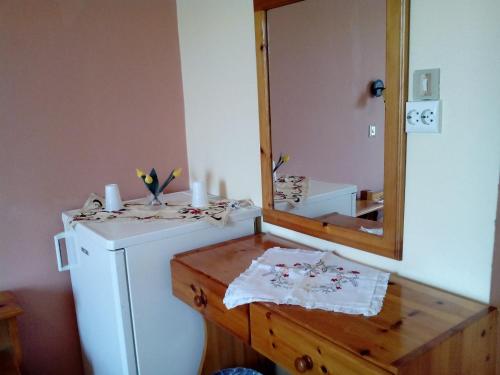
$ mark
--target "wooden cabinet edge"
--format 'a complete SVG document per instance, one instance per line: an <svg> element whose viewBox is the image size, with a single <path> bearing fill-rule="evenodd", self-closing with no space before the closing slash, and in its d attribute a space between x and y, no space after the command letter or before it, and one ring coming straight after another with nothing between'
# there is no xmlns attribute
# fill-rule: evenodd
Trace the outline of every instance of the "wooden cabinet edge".
<svg viewBox="0 0 500 375"><path fill-rule="evenodd" d="M208 375L221 368L239 365L268 370L272 365L252 348L250 344L250 336L249 305L239 307L240 310L244 310L244 315L246 315L246 334L242 335L227 325L226 326L224 320L220 321L212 315L207 313L203 308L197 309L184 298L182 291L182 281L179 280L179 272L186 272L198 276L193 279L201 278L207 280L201 283L219 284L222 288L227 286L190 267L178 259L174 258L170 261L172 276L172 291L173 295L189 306L199 312L202 316L204 320L205 338L204 348L198 374L203 375ZM226 349L222 354L217 344L225 343ZM198 283L195 279L193 283Z"/></svg>
<svg viewBox="0 0 500 375"><path fill-rule="evenodd" d="M242 341L248 344L250 343L249 312L248 305L240 306L230 311L228 310L222 311L214 306L211 299L208 299L209 308L201 306L197 308L183 293L183 282L179 280L181 273L188 273L194 275L192 285L197 288L196 285L202 283L205 289L205 293L209 295L213 293L218 295L219 302L222 301L223 295L219 295L207 284L212 284L213 287L225 290L226 286L202 273L193 269L174 258L171 261L172 283L172 291L173 295L186 304L200 313L204 318L209 320L213 323L235 336ZM245 325L245 321L236 321L236 324L224 324L223 319L228 319L227 313L236 318L240 316L246 316L246 327L240 327ZM200 281L197 279L205 279ZM230 321L235 322L235 320Z"/></svg>
<svg viewBox="0 0 500 375"><path fill-rule="evenodd" d="M399 370L397 374L406 375L418 375L422 374L435 375L470 375L474 374L481 375L494 375L495 371L495 357L497 356L496 343L496 329L497 313L496 309L490 309L488 313L457 330L449 337L435 346L430 348L413 358L406 358L396 364Z"/></svg>
<svg viewBox="0 0 500 375"><path fill-rule="evenodd" d="M465 331L469 330L479 322L485 319L496 319L496 307L488 306L482 310L469 318L462 321L454 327L438 336L423 346L409 353L393 363L392 365L397 368L403 368L409 364L414 360L441 346L447 344L448 340L452 339L457 335L463 334ZM494 331L495 327L493 327Z"/></svg>

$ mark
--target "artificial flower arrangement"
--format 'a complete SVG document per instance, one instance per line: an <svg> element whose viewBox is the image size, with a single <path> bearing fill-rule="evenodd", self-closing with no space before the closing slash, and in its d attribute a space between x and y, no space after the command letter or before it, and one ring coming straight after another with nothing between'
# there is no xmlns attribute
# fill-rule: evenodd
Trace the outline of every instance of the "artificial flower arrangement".
<svg viewBox="0 0 500 375"><path fill-rule="evenodd" d="M136 168L136 173L138 177L142 179L146 187L151 193L153 196L153 198L149 204L153 206L162 205L162 203L158 197L175 178L180 176L183 168L177 168L171 171L170 175L167 178L160 186L159 181L156 171L153 167L148 175L141 170Z"/></svg>
<svg viewBox="0 0 500 375"><path fill-rule="evenodd" d="M273 170L273 174L284 164L288 162L290 160L290 156L287 154L280 154L278 161L276 162L274 167Z"/></svg>

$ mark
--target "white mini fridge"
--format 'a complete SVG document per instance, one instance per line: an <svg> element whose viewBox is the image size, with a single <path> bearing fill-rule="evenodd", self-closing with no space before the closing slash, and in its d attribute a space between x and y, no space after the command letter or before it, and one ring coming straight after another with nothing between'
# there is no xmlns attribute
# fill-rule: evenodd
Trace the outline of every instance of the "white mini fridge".
<svg viewBox="0 0 500 375"><path fill-rule="evenodd" d="M204 221L176 221L79 223L74 227L68 224L72 215L71 211L62 214L65 231L54 236L59 271L70 271L80 337L85 374L108 375L134 374L147 375L197 375L204 344L204 327L202 317L173 296L171 289L170 259L178 253L255 233L255 219L260 216L260 209L256 207L246 207L232 211L227 225L220 228ZM168 202L190 202L191 196L187 191L165 195ZM66 244L67 257L61 244L63 238Z"/></svg>

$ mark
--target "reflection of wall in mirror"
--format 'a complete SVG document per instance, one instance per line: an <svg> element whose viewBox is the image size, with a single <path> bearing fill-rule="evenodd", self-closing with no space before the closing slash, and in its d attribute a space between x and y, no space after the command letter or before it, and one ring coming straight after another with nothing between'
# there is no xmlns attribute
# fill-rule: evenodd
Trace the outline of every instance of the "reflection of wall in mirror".
<svg viewBox="0 0 500 375"><path fill-rule="evenodd" d="M383 99L370 97L368 88L371 80L385 78L385 0L308 0L268 11L269 36L270 90L273 154L284 152L291 154L291 161L282 167L280 173L301 174L316 180L357 185L359 189L383 190L384 104ZM377 135L373 138L368 137L369 124L377 124Z"/></svg>

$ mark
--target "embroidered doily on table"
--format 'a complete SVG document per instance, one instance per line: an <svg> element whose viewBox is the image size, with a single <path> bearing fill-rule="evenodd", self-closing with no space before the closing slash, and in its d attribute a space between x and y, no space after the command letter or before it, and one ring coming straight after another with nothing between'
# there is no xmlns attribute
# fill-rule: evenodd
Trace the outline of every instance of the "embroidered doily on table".
<svg viewBox="0 0 500 375"><path fill-rule="evenodd" d="M229 285L224 298L224 303L228 309L251 302L271 302L279 304L288 304L299 305L309 309L316 308L331 311L372 316L380 312L386 292L390 274L379 270L349 261L329 252L294 249L271 248L260 257L252 262L250 267Z"/></svg>
<svg viewBox="0 0 500 375"><path fill-rule="evenodd" d="M91 222L95 223L137 221L145 222L159 220L187 220L192 221L205 220L210 223L219 226L223 226L227 223L230 212L236 209L253 206L252 200L211 200L207 208L194 208L188 203L173 203L169 204L167 199L166 204L152 207L141 201L136 201L124 202L122 210L109 212L104 210L104 199L93 193L87 200L82 209L72 217L69 223L73 226L80 222Z"/></svg>
<svg viewBox="0 0 500 375"><path fill-rule="evenodd" d="M286 202L293 206L300 204L307 196L309 188L309 179L304 176L281 176L274 181L274 199L275 203Z"/></svg>

